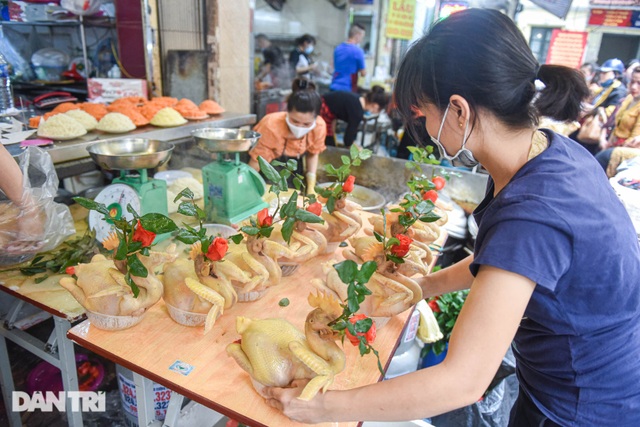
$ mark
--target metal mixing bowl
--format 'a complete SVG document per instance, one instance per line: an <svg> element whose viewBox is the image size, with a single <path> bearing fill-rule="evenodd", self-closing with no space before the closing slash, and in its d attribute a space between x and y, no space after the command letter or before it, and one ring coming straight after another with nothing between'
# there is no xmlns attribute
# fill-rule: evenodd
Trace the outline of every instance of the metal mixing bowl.
<svg viewBox="0 0 640 427"><path fill-rule="evenodd" d="M245 152L250 150L253 145L257 142L261 135L255 131L224 128L214 128L208 127L194 130L191 133L199 147L210 152Z"/></svg>
<svg viewBox="0 0 640 427"><path fill-rule="evenodd" d="M126 170L149 169L159 167L168 161L174 148L173 144L165 142L140 138L127 138L117 140L100 142L87 147L87 150L94 161L101 167L105 169L116 170Z"/></svg>
<svg viewBox="0 0 640 427"><path fill-rule="evenodd" d="M386 202L384 196L379 192L375 190L355 184L352 192L347 196L347 200L360 204L365 211L379 213L381 208L385 205ZM318 184L318 186L327 187L333 183L328 182Z"/></svg>

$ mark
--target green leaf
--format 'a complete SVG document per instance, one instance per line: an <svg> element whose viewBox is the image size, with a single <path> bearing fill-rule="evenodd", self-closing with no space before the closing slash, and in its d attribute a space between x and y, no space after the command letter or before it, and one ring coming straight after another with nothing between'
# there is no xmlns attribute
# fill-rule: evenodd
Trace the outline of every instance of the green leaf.
<svg viewBox="0 0 640 427"><path fill-rule="evenodd" d="M271 163L272 166L277 167L285 167L286 165L286 163L277 160L273 160Z"/></svg>
<svg viewBox="0 0 640 427"><path fill-rule="evenodd" d="M340 320L333 326L332 327L333 329L339 331L343 331L341 330L347 329L347 325L351 322L347 322L344 320Z"/></svg>
<svg viewBox="0 0 640 427"><path fill-rule="evenodd" d="M333 265L343 283L348 284L352 283L355 279L358 272L358 266L354 261L350 260L346 260L339 263Z"/></svg>
<svg viewBox="0 0 640 427"><path fill-rule="evenodd" d="M140 253L144 256L149 256L150 254L150 248L148 247L143 247L140 251Z"/></svg>
<svg viewBox="0 0 640 427"><path fill-rule="evenodd" d="M353 160L352 165L355 166L360 166L361 162L361 159L358 158L358 159Z"/></svg>
<svg viewBox="0 0 640 427"><path fill-rule="evenodd" d="M372 150L366 149L364 149L359 151L359 156L358 154L359 159L364 160L366 160L370 158L373 154Z"/></svg>
<svg viewBox="0 0 640 427"><path fill-rule="evenodd" d="M132 290L134 298L137 298L139 294L140 290L139 288L131 278L129 273L128 272L125 276L125 282L129 285Z"/></svg>
<svg viewBox="0 0 640 427"><path fill-rule="evenodd" d="M46 274L44 275L34 279L34 282L37 284L41 283L49 277L50 276Z"/></svg>
<svg viewBox="0 0 640 427"><path fill-rule="evenodd" d="M440 219L440 216L433 212L430 212L419 217L420 221L429 223L434 222Z"/></svg>
<svg viewBox="0 0 640 427"><path fill-rule="evenodd" d="M258 234L260 232L260 228L251 226L244 226L240 228L241 231L250 236L254 236Z"/></svg>
<svg viewBox="0 0 640 427"><path fill-rule="evenodd" d="M241 234L236 234L232 236L231 235L230 240L232 240L235 244L239 244L242 241L243 237L243 235Z"/></svg>
<svg viewBox="0 0 640 427"><path fill-rule="evenodd" d="M281 229L282 236L286 243L289 244L295 226L296 220L294 217L288 217L284 222Z"/></svg>
<svg viewBox="0 0 640 427"><path fill-rule="evenodd" d="M120 239L120 241L115 253L114 258L116 260L125 260L127 256L128 252L128 247L127 243L124 239Z"/></svg>
<svg viewBox="0 0 640 427"><path fill-rule="evenodd" d="M200 236L197 232L195 233L192 231L184 229L180 229L175 237L178 240L183 243L188 244L192 244L200 240Z"/></svg>
<svg viewBox="0 0 640 427"><path fill-rule="evenodd" d="M297 176L296 175L293 179L293 183L296 190L299 191L304 185L303 181Z"/></svg>
<svg viewBox="0 0 640 427"><path fill-rule="evenodd" d="M158 213L147 213L140 218L141 223L143 228L156 234L162 234L172 232L178 229L177 225L168 217L162 214Z"/></svg>
<svg viewBox="0 0 640 427"><path fill-rule="evenodd" d="M375 231L374 232L373 231L374 235L374 236L378 242L383 242L384 239L382 235L381 235Z"/></svg>
<svg viewBox="0 0 640 427"><path fill-rule="evenodd" d="M294 159L288 159L286 165L287 169L288 169L292 172L296 170L298 165L298 161Z"/></svg>
<svg viewBox="0 0 640 427"><path fill-rule="evenodd" d="M126 208L129 213L131 213L136 221L140 218L139 214L137 213L133 207L129 204L128 203Z"/></svg>
<svg viewBox="0 0 640 427"><path fill-rule="evenodd" d="M364 284L368 282L373 274L375 273L378 267L377 263L374 261L366 261L361 267L356 276L356 281L361 284Z"/></svg>
<svg viewBox="0 0 640 427"><path fill-rule="evenodd" d="M324 221L321 217L316 215L313 213L303 209L298 209L295 213L295 218L306 223L324 223Z"/></svg>
<svg viewBox="0 0 640 427"><path fill-rule="evenodd" d="M351 159L347 156L346 155L342 155L341 158L343 164L345 165L349 165L351 163Z"/></svg>
<svg viewBox="0 0 640 427"><path fill-rule="evenodd" d="M284 307L288 306L290 303L289 299L287 298L283 298L278 302L279 306Z"/></svg>
<svg viewBox="0 0 640 427"><path fill-rule="evenodd" d="M298 195L297 191L294 191L288 201L282 206L281 211L281 217L291 217L295 215L297 209L297 203Z"/></svg>
<svg viewBox="0 0 640 427"><path fill-rule="evenodd" d="M392 247L390 246L398 245L400 244L400 240L394 236L387 241L387 247Z"/></svg>
<svg viewBox="0 0 640 427"><path fill-rule="evenodd" d="M185 188L177 194L173 201L175 204L179 199L183 198L190 199L194 199L194 194L188 187L186 188Z"/></svg>
<svg viewBox="0 0 640 427"><path fill-rule="evenodd" d="M356 332L363 333L364 333L368 332L371 327L373 323L372 319L367 317L368 318L358 320L355 324L355 328Z"/></svg>
<svg viewBox="0 0 640 427"><path fill-rule="evenodd" d="M105 215L109 216L109 211L105 205L101 203L98 203L93 200L87 198L81 197L74 197L73 200L77 203L89 210L94 210Z"/></svg>
<svg viewBox="0 0 640 427"><path fill-rule="evenodd" d="M328 174L332 176L337 176L337 172L336 168L332 165L331 164L327 164L326 166L325 164L325 170L327 173Z"/></svg>
<svg viewBox="0 0 640 427"><path fill-rule="evenodd" d="M140 260L136 254L127 257L128 270L131 275L146 278L148 275L148 270Z"/></svg>
<svg viewBox="0 0 640 427"><path fill-rule="evenodd" d="M195 204L193 202L189 201L184 201L180 203L177 212L180 214L188 216L197 217L197 208Z"/></svg>
<svg viewBox="0 0 640 427"><path fill-rule="evenodd" d="M141 249L142 247L142 242L135 241L137 242L133 242L129 243L128 248L128 253L132 253L137 251Z"/></svg>
<svg viewBox="0 0 640 427"><path fill-rule="evenodd" d="M329 213L333 213L335 209L335 205L336 199L334 195L330 195L327 200L326 206Z"/></svg>
<svg viewBox="0 0 640 427"><path fill-rule="evenodd" d="M397 256L392 254L387 254L386 259L387 257L387 260L391 261L397 264L401 264L405 262L403 258Z"/></svg>
<svg viewBox="0 0 640 427"><path fill-rule="evenodd" d="M274 228L275 227L262 227L264 228L260 228L259 234L264 237L269 238Z"/></svg>
<svg viewBox="0 0 640 427"><path fill-rule="evenodd" d="M403 212L403 210L399 208L392 208L394 209L390 209L390 212L396 213Z"/></svg>
<svg viewBox="0 0 640 427"><path fill-rule="evenodd" d="M359 156L359 151L358 147L354 144L353 143L350 147L350 155L351 159L357 159Z"/></svg>
<svg viewBox="0 0 640 427"><path fill-rule="evenodd" d="M262 157L258 155L258 161L260 170L265 176L272 184L278 184L281 178L277 170L272 166Z"/></svg>

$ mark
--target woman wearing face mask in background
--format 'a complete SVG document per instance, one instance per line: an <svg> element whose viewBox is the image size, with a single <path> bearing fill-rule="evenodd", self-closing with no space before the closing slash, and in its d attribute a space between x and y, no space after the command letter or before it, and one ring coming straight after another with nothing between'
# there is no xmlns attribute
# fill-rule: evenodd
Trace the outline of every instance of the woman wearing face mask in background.
<svg viewBox="0 0 640 427"><path fill-rule="evenodd" d="M313 192L315 185L319 153L325 150L326 126L324 121L319 115L322 101L316 90L315 84L304 79L295 79L292 85L292 92L287 101L287 111L271 113L264 116L253 129L261 135L256 145L249 153L251 158L249 165L259 171L258 156L262 156L266 161L278 160L286 163L290 158L298 161L298 174L305 176L307 192ZM303 167L303 156L307 166Z"/></svg>
<svg viewBox="0 0 640 427"><path fill-rule="evenodd" d="M426 297L471 288L452 331L446 358L438 365L359 388L318 393L310 402L297 399L305 381L294 382L291 388L266 388L267 402L294 420L305 422L396 421L428 418L478 401L489 386L509 346L513 345L520 390L508 426L640 426L640 250L633 224L595 159L575 142L546 129L537 130L539 115L567 121L579 115L581 102L589 92L577 69L538 64L520 30L508 16L491 9L466 9L437 22L427 35L412 45L400 65L394 96L402 116L412 118L416 107L426 116L426 129L447 158L456 158L470 166L478 160L491 176L485 197L473 213L479 228L473 256L418 280ZM547 85L536 98L535 79Z"/></svg>
<svg viewBox="0 0 640 427"><path fill-rule="evenodd" d="M295 40L296 48L291 53L289 57L289 63L292 69L294 78L300 78L311 79L313 72L317 66L313 61L311 57L316 41L315 37L314 37L309 34L305 34Z"/></svg>

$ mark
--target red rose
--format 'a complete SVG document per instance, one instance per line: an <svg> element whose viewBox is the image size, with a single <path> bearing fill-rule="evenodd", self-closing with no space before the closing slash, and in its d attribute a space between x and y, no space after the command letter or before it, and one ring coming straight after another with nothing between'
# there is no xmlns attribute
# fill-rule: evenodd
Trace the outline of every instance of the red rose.
<svg viewBox="0 0 640 427"><path fill-rule="evenodd" d="M438 193L434 190L430 190L423 193L423 200L430 200L434 203L437 201L438 197Z"/></svg>
<svg viewBox="0 0 640 427"><path fill-rule="evenodd" d="M431 181L435 185L435 189L438 191L445 187L446 181L446 180L444 177L440 176L434 176Z"/></svg>
<svg viewBox="0 0 640 427"><path fill-rule="evenodd" d="M225 239L217 236L209 246L206 256L209 260L214 261L218 261L223 259L228 249L228 241Z"/></svg>
<svg viewBox="0 0 640 427"><path fill-rule="evenodd" d="M70 266L65 269L65 273L70 275L74 275L75 273L75 266Z"/></svg>
<svg viewBox="0 0 640 427"><path fill-rule="evenodd" d="M437 297L434 299L432 299L428 301L428 304L431 309L434 313L436 313L440 312L440 309L437 303Z"/></svg>
<svg viewBox="0 0 640 427"><path fill-rule="evenodd" d="M358 332L356 336L351 334L348 329L345 329L345 335L354 346L358 346L360 341L357 336L364 336L368 344L373 343L376 337L376 330L375 323L372 322L370 329L366 333ZM357 321L368 318L363 314L355 314L348 320L355 325Z"/></svg>
<svg viewBox="0 0 640 427"><path fill-rule="evenodd" d="M396 237L401 243L392 245L390 249L392 254L396 256L401 258L406 256L409 251L411 243L414 241L407 236L402 234L396 234L395 238Z"/></svg>
<svg viewBox="0 0 640 427"><path fill-rule="evenodd" d="M349 193L353 191L354 187L355 180L355 176L351 175L349 175L345 181L342 187L342 191Z"/></svg>
<svg viewBox="0 0 640 427"><path fill-rule="evenodd" d="M143 247L151 246L156 236L156 234L150 231L144 229L141 224L140 220L138 220L135 229L132 240L134 241L141 242Z"/></svg>
<svg viewBox="0 0 640 427"><path fill-rule="evenodd" d="M272 216L270 216L268 212L268 208L264 208L264 209L259 212L258 211L257 217L258 225L261 227L267 227L272 225L273 220Z"/></svg>
<svg viewBox="0 0 640 427"><path fill-rule="evenodd" d="M316 202L308 206L306 210L318 216L320 216L322 211L322 205L320 202Z"/></svg>

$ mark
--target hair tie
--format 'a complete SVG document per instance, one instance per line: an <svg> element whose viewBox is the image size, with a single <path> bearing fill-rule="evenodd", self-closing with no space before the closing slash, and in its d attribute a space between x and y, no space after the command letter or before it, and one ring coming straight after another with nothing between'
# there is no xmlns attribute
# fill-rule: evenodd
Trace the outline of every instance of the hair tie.
<svg viewBox="0 0 640 427"><path fill-rule="evenodd" d="M306 89L308 84L307 80L303 79L299 81L299 88L304 90L305 89Z"/></svg>

